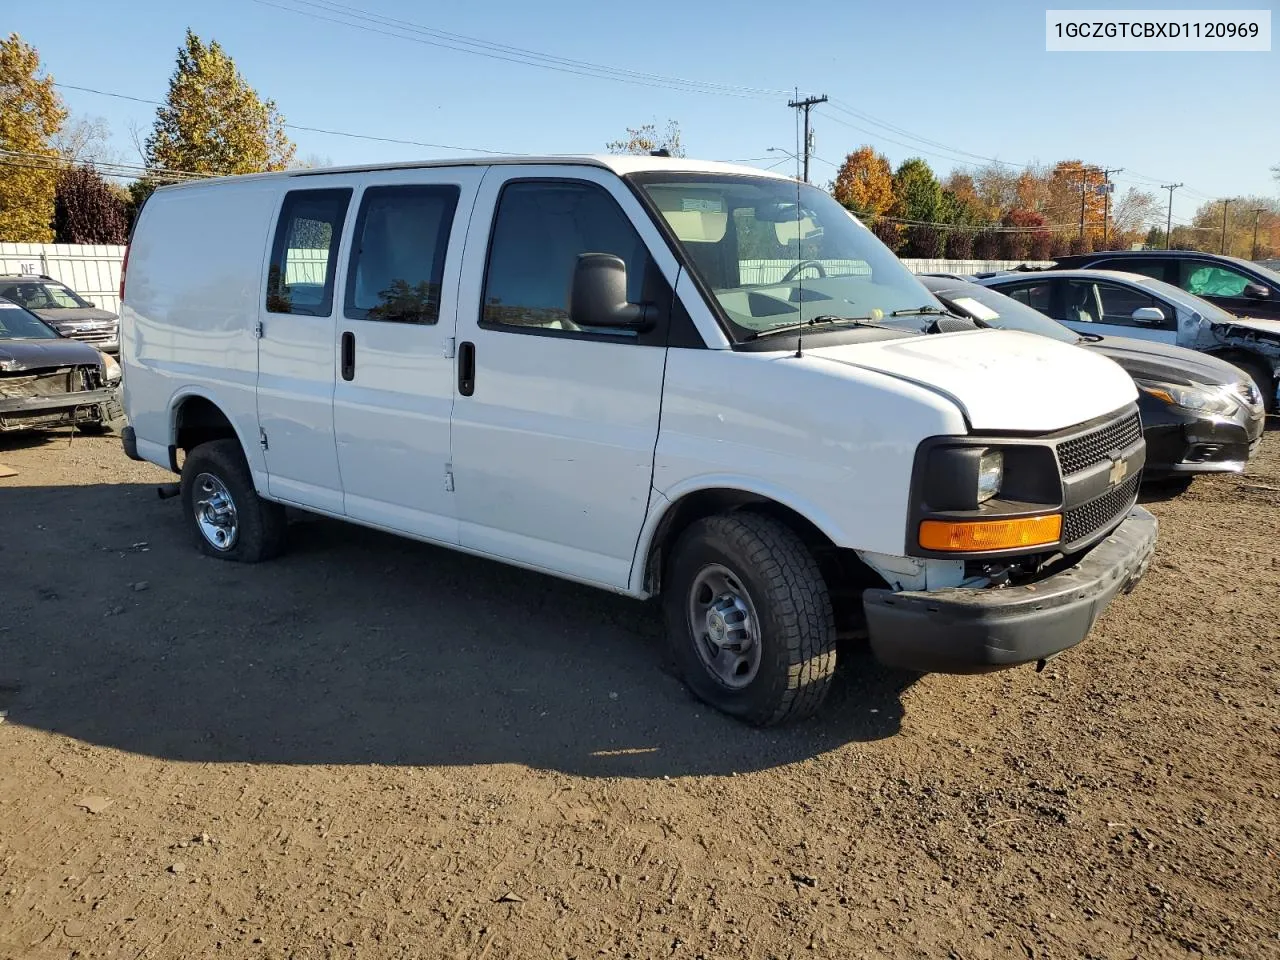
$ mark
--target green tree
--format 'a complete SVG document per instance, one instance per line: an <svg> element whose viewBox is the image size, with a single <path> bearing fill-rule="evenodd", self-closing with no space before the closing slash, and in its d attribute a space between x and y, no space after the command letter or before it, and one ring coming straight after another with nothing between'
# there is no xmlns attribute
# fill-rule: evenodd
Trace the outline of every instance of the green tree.
<svg viewBox="0 0 1280 960"><path fill-rule="evenodd" d="M127 222L132 225L146 200L162 182L151 177L145 176L129 183L126 189L127 193L127 198L125 206Z"/></svg>
<svg viewBox="0 0 1280 960"><path fill-rule="evenodd" d="M57 185L54 219L55 242L73 244L122 244L126 242L128 225L125 206L118 195L92 165L68 167L60 173Z"/></svg>
<svg viewBox="0 0 1280 960"><path fill-rule="evenodd" d="M0 150L16 155L0 166L0 241L40 243L52 241L51 222L53 218L57 176L60 164L53 142L67 115L50 76L43 75L37 51L15 33L0 42Z"/></svg>
<svg viewBox="0 0 1280 960"><path fill-rule="evenodd" d="M943 190L928 163L917 156L903 162L893 175L893 189L896 200L893 213L900 218L931 223L938 222Z"/></svg>
<svg viewBox="0 0 1280 960"><path fill-rule="evenodd" d="M668 120L665 130L660 135L654 123L645 124L638 128L627 128L626 138L606 143L606 149L612 154L625 154L646 156L657 150L666 149L672 157L684 157L685 153L682 143L682 136L678 121Z"/></svg>
<svg viewBox="0 0 1280 960"><path fill-rule="evenodd" d="M872 217L887 213L893 206L895 198L893 180L888 160L869 146L863 146L846 156L832 187L832 193L836 200L859 216ZM897 231L892 231L892 237L896 239Z"/></svg>
<svg viewBox="0 0 1280 960"><path fill-rule="evenodd" d="M146 141L145 154L148 168L215 175L241 174L286 169L295 155L295 146L284 133L284 121L272 100L263 100L239 73L234 62L216 40L206 44L189 29L170 82L165 105L158 109L154 129Z"/></svg>

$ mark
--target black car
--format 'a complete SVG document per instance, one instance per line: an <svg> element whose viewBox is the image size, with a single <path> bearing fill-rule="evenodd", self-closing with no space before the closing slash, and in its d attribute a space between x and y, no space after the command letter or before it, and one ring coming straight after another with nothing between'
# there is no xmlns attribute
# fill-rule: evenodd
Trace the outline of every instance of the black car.
<svg viewBox="0 0 1280 960"><path fill-rule="evenodd" d="M48 276L14 275L0 275L0 296L13 302L34 313L63 335L89 344L106 353L119 354L119 319L117 314L96 306L64 284Z"/></svg>
<svg viewBox="0 0 1280 960"><path fill-rule="evenodd" d="M1168 283L1218 306L1237 316L1280 320L1280 273L1256 263L1233 257L1196 251L1176 250L1142 250L1138 251L1105 251L1057 258L1053 266L1045 269L1099 269L1141 274Z"/></svg>
<svg viewBox="0 0 1280 960"><path fill-rule="evenodd" d="M977 284L922 275L921 281L949 309L981 324L1047 336L1097 351L1121 365L1134 379L1139 389L1139 407L1148 451L1144 479L1163 480L1212 472L1242 472L1262 441L1264 415L1261 396L1247 373L1216 357L1163 343L1108 336L1082 335L998 291Z"/></svg>
<svg viewBox="0 0 1280 960"><path fill-rule="evenodd" d="M34 314L4 298L0 298L0 432L68 425L75 425L87 432L100 432L109 422L123 416L119 397L120 367L114 360L91 346L64 337Z"/></svg>

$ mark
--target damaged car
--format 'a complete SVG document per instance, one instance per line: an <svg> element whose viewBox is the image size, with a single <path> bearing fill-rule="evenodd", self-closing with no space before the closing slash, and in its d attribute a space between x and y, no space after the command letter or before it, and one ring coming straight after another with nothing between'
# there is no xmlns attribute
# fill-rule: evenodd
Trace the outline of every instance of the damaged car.
<svg viewBox="0 0 1280 960"><path fill-rule="evenodd" d="M1277 387L1280 376L1280 319L1243 318L1161 280L1141 274L1091 269L1075 269L1011 273L979 278L975 280L1069 326L1078 333L1125 337L1162 342L1214 355L1249 374L1263 398L1267 414L1277 413Z"/></svg>
<svg viewBox="0 0 1280 960"><path fill-rule="evenodd" d="M119 354L119 315L95 305L64 284L46 275L2 275L0 279L0 297L7 299L34 313L64 336L87 343L107 354Z"/></svg>
<svg viewBox="0 0 1280 960"><path fill-rule="evenodd" d="M985 326L1036 334L1084 348L1112 359L1131 375L1139 390L1139 409L1148 452L1142 480L1156 482L1170 490L1186 488L1197 474L1242 472L1261 445L1265 418L1261 398L1249 376L1231 364L1210 355L1152 341L1078 333L988 286L930 275L919 279L950 310Z"/></svg>
<svg viewBox="0 0 1280 960"><path fill-rule="evenodd" d="M0 297L0 432L73 425L88 433L101 432L123 415L119 394L121 368L114 359L91 346L64 337L37 316L10 301Z"/></svg>

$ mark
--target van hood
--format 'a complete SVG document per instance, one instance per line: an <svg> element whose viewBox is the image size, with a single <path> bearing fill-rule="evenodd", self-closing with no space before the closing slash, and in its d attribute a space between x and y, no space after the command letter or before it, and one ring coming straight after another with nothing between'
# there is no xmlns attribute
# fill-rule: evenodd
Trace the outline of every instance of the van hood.
<svg viewBox="0 0 1280 960"><path fill-rule="evenodd" d="M1137 390L1131 378L1117 364L1086 349L1028 333L991 329L811 348L805 347L806 354L836 363L868 369L909 381L947 397L961 409L974 430L1048 432L1064 429L1113 412L1137 400Z"/></svg>

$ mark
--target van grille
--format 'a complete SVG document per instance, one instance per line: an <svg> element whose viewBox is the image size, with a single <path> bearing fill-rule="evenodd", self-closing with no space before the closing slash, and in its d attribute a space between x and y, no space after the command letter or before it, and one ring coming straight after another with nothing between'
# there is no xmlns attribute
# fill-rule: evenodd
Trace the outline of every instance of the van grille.
<svg viewBox="0 0 1280 960"><path fill-rule="evenodd" d="M1064 517L1061 541L1064 546L1068 547L1091 536L1126 513L1136 500L1140 475L1136 475L1091 501L1067 511Z"/></svg>
<svg viewBox="0 0 1280 960"><path fill-rule="evenodd" d="M1062 475L1069 476L1109 459L1111 452L1125 449L1142 437L1140 418L1136 413L1106 425L1090 433L1064 441L1056 447Z"/></svg>

